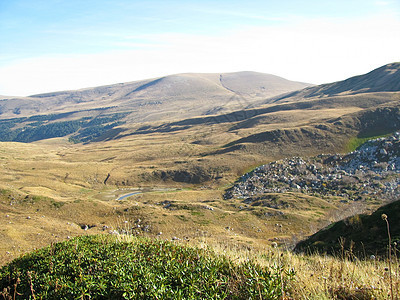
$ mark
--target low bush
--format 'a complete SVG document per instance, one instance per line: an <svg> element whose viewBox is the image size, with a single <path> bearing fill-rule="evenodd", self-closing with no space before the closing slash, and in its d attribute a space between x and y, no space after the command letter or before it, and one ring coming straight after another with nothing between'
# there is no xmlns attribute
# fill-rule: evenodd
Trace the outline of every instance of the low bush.
<svg viewBox="0 0 400 300"><path fill-rule="evenodd" d="M264 267L250 261L241 264L236 263L224 256L217 255L213 251L178 245L167 241L138 238L126 239L129 241L119 241L113 236L81 236L69 241L55 244L33 252L15 260L0 269L0 294L6 299L15 297L15 299L250 299L254 298L265 299L279 299L285 291L282 287L282 280L287 281L294 276L293 272L285 272L281 269Z"/></svg>

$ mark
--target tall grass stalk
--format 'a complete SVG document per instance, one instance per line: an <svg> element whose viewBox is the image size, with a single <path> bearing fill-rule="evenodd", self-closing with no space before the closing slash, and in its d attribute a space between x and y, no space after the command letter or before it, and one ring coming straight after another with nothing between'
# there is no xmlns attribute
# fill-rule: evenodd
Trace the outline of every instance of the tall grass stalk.
<svg viewBox="0 0 400 300"><path fill-rule="evenodd" d="M386 223L387 227L388 239L388 258L389 272L390 290L391 300L393 300L394 299L393 290L392 276L391 265L392 258L391 257L391 251L392 253L391 246L391 240L390 229L387 215L386 214L382 214L382 218Z"/></svg>

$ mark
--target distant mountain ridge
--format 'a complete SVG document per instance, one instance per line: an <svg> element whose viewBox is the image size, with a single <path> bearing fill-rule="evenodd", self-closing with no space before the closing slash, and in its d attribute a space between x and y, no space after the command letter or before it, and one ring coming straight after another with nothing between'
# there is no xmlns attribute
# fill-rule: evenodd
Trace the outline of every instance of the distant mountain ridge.
<svg viewBox="0 0 400 300"><path fill-rule="evenodd" d="M300 91L296 91L276 98L275 101L284 100L288 100L288 98L301 98L322 97L338 95L353 95L362 93L385 92L396 92L400 91L400 62L395 62L383 66L373 70L369 73L349 78L345 80L332 83L324 84L312 87L306 88Z"/></svg>
<svg viewBox="0 0 400 300"><path fill-rule="evenodd" d="M4 97L0 102L0 118L27 117L39 114L68 112L110 107L114 108L117 106L119 112L130 111L140 115L145 120L157 121L167 119L178 119L221 111L231 111L235 109L241 109L248 105L252 105L267 98L310 86L309 84L290 81L274 75L252 72L240 72L236 73L206 74L178 74L158 78L70 91L63 91L33 95L28 97ZM175 117L169 116L171 107L179 114ZM140 118L135 118L130 121L138 122ZM156 112L156 116L148 117ZM195 105L201 101L202 105ZM165 111L162 116L159 114Z"/></svg>
<svg viewBox="0 0 400 300"><path fill-rule="evenodd" d="M41 94L20 98L6 97L0 100L0 141L8 141L29 142L49 138L60 137L73 134L72 140L88 142L105 134L109 131L114 134L120 131L112 129L125 123L134 124L146 122L162 122L185 119L190 117L220 114L257 105L268 97L309 86L309 84L290 81L274 75L251 72L240 72L236 73L208 74L180 74L145 80L84 89L73 91L64 91Z"/></svg>
<svg viewBox="0 0 400 300"><path fill-rule="evenodd" d="M278 157L295 155L299 151L312 151L302 154L307 155L314 155L318 153L344 151L350 138L357 136L362 137L368 137L385 134L400 130L400 117L399 113L400 87L397 78L400 73L400 63L394 63L379 68L366 74L350 78L336 83L310 87L284 95L267 99L264 104L255 107L212 116L203 116L139 128L123 135L136 134L145 134L159 132L175 132L198 126L230 125L228 131L235 134L233 139L214 153L225 153L238 151L263 152L267 149L269 154ZM300 124L288 125L297 118L303 120ZM331 91L333 96L326 95L326 91ZM333 95L333 89L341 93Z"/></svg>
<svg viewBox="0 0 400 300"><path fill-rule="evenodd" d="M48 138L70 136L74 142L100 141L124 137L134 134L163 133L174 131L181 131L197 126L221 125L220 130L237 134L226 145L235 149L262 144L268 145L276 140L282 141L282 147L294 140L311 146L316 137L328 142L321 142L316 146L333 151L332 144L339 135L369 134L375 121L374 112L381 114L380 106L384 106L390 111L399 104L400 96L400 63L392 63L376 69L366 74L333 83L314 86L304 83L290 81L274 75L252 72L221 73L209 74L180 74L145 80L77 90L40 94L22 98L5 98L0 100L0 141L10 141L29 142ZM379 123L381 133L388 133L398 129L397 115L391 118L393 125ZM364 117L359 119L362 110L371 110L374 123L370 126ZM345 144L344 138L342 144L336 140L337 150ZM347 122L345 126L340 122L342 117ZM220 151L232 151L225 147ZM295 120L304 120L299 123Z"/></svg>

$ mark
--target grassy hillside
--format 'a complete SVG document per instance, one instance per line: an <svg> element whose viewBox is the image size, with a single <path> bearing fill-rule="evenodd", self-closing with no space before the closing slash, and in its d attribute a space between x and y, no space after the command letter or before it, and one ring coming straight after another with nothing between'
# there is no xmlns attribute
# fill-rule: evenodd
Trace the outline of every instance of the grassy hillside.
<svg viewBox="0 0 400 300"><path fill-rule="evenodd" d="M0 211L3 216L0 220L0 264L4 264L24 253L51 243L66 240L80 235L106 233L128 233L136 236L159 237L166 239L177 239L188 242L193 245L198 245L206 242L211 245L222 243L227 245L252 249L261 249L273 241L283 247L288 247L294 243L297 237L318 229L325 225L327 220L335 221L343 208L353 212L355 208L352 203L342 203L334 197L323 199L317 197L295 193L271 195L286 205L275 208L259 205L249 205L238 199L224 200L222 196L223 191L205 187L191 188L174 188L165 186L157 189L148 188L121 190L112 189L94 190L90 189L68 190L73 199L57 198L47 188L29 188L36 193L27 193L20 191L3 190L0 196ZM134 194L121 200L117 200L121 195ZM39 194L50 195L45 197Z"/></svg>
<svg viewBox="0 0 400 300"><path fill-rule="evenodd" d="M370 215L360 214L352 216L330 225L326 228L316 233L307 239L297 244L295 249L298 251L309 252L329 253L339 255L344 251L350 251L359 257L363 257L371 255L376 255L387 256L388 244L389 240L386 221L381 218L384 213L387 217L390 227L391 240L393 249L397 254L399 250L398 246L400 242L400 223L398 222L400 215L400 200L381 207Z"/></svg>
<svg viewBox="0 0 400 300"><path fill-rule="evenodd" d="M73 144L61 138L27 144L19 143L0 143L0 187L8 192L1 196L0 213L9 217L0 219L0 258L3 264L25 252L52 242L87 233L101 233L104 224L115 229L124 221L143 219L141 215L146 216L146 223L152 226L151 237L161 231L166 238L178 237L182 239L186 237L195 242L204 239L212 243L218 240L258 248L273 240L282 245L288 245L340 218L344 210L349 214L358 213L381 204L376 202L368 203L350 202L339 196L306 195L296 191L278 195L266 195L288 205L275 209L262 204L265 199L261 199L260 205L249 205L238 199L227 201L223 199L224 190L248 170L287 155L309 155L338 150L348 141L347 134L357 137L357 131L350 128L372 118L358 118L359 114L339 118L335 117L322 124L337 132L327 139L322 136L307 135L300 130L301 135L296 136L291 129L281 130L277 140L237 144L244 147L231 151L225 145L256 129L252 128L229 130L231 124L214 124L200 125L174 132L155 132L128 135L115 140L86 144ZM275 120L292 121L287 126L293 127L304 122L305 111L275 112ZM138 190L143 192L119 201L115 200L121 195ZM80 224L97 225L86 231L80 228ZM376 116L375 120L386 120L391 127L394 123L390 119ZM39 197L40 201L25 201L25 197ZM318 132L328 132L321 125ZM271 128L277 124L265 124ZM308 117L315 112L310 109Z"/></svg>
<svg viewBox="0 0 400 300"><path fill-rule="evenodd" d="M369 72L369 73L349 78L345 80L307 88L301 91L297 91L286 95L277 97L277 101L286 101L290 98L297 99L338 95L342 94L347 95L352 95L360 93L387 92L400 91L400 62L395 62L383 66Z"/></svg>

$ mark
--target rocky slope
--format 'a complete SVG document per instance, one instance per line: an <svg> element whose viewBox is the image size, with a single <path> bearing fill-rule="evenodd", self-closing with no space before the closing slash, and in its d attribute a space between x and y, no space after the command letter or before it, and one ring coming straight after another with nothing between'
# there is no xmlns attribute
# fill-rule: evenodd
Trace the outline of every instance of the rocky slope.
<svg viewBox="0 0 400 300"><path fill-rule="evenodd" d="M345 155L319 155L313 158L306 158L294 157L281 160L257 167L253 171L242 176L234 186L225 192L225 199L236 198L242 198L244 203L250 204L261 195L268 193L285 193L291 191L315 195L328 195L341 197L342 201L389 200L397 199L400 195L400 132L389 137L372 140L362 145L359 149Z"/></svg>

